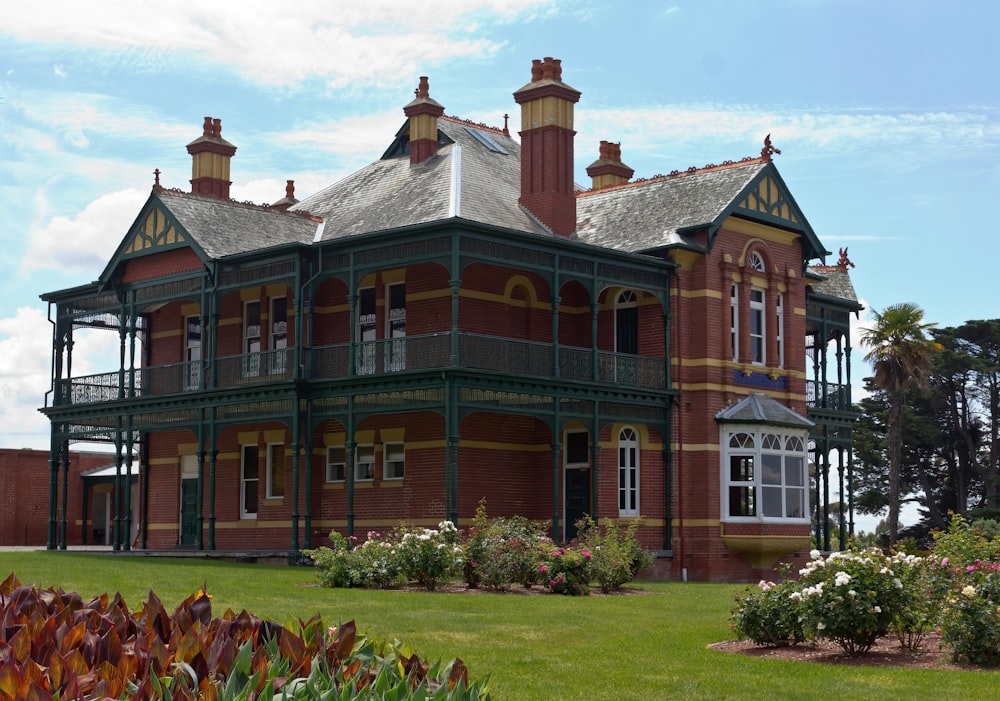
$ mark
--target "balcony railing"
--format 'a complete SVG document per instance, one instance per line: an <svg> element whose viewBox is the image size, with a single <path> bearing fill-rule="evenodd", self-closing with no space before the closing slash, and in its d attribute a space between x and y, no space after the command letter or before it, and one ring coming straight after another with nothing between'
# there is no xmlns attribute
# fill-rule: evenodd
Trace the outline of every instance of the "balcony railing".
<svg viewBox="0 0 1000 701"><path fill-rule="evenodd" d="M196 390L201 387L202 361L138 368L134 374L134 387L130 385L130 371L119 371L59 381L56 401L61 404L91 404L132 397L168 395ZM598 381L604 383L651 389L666 389L666 368L663 358L593 351L587 348L560 346L556 360L561 379L584 381ZM451 334L442 333L356 343L354 373L358 376L377 375L407 371L447 368L451 366ZM458 366L523 376L551 377L554 362L553 348L550 344L464 333L458 339ZM289 380L293 374L294 348L245 355L224 357L215 360L216 387ZM304 353L306 377L313 379L331 379L348 376L351 345L340 344L310 349Z"/></svg>
<svg viewBox="0 0 1000 701"><path fill-rule="evenodd" d="M852 411L851 389L849 385L840 384L811 380L806 383L807 406L811 408L821 408L839 411Z"/></svg>

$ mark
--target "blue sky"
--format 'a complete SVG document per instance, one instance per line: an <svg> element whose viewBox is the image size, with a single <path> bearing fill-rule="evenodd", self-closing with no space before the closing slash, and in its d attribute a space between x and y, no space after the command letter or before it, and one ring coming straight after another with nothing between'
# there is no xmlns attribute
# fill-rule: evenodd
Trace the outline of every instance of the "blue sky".
<svg viewBox="0 0 1000 701"><path fill-rule="evenodd" d="M431 95L452 115L501 126L506 112L518 121L511 93L530 80L530 60L550 55L563 61L563 79L584 94L576 110L576 170L581 184L601 138L621 142L623 159L641 177L758 154L766 133L781 152L776 166L827 250L849 247L854 284L869 309L907 300L923 306L928 320L944 326L1000 315L987 286L995 267L997 229L987 211L1000 189L1000 54L993 35L1000 22L1000 3L909 0L685 0L611 3L606 0L424 0L419 4L381 0L189 3L178 0L103 2L41 0L0 6L0 260L6 273L0 279L0 448L48 448L47 423L37 411L49 387L51 330L39 293L87 283L99 274L148 195L156 167L167 187L189 188L190 160L184 146L200 134L204 115L222 118L223 135L239 148L231 166L235 199L269 203L283 196L285 179L295 179L299 199L379 157L400 125L420 75L429 75ZM110 370L94 360L118 341L108 333L74 355L74 375ZM867 369L859 363L854 374L858 386Z"/></svg>

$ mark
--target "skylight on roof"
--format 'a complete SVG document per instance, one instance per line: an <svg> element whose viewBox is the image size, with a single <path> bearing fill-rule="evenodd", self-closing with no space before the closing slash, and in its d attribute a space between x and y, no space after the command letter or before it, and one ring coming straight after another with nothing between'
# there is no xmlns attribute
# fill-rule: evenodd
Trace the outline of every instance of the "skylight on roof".
<svg viewBox="0 0 1000 701"><path fill-rule="evenodd" d="M490 136L483 132L468 127L464 127L465 131L474 137L487 148L491 151L505 155L508 155L508 151L495 142Z"/></svg>

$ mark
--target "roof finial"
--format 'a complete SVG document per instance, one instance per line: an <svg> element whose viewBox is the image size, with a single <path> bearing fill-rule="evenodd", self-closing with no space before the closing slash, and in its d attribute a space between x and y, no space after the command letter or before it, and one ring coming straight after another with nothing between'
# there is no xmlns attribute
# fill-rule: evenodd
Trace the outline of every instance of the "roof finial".
<svg viewBox="0 0 1000 701"><path fill-rule="evenodd" d="M764 139L764 145L761 151L761 157L767 162L772 162L772 156L775 154L781 154L781 151L773 146L771 142L771 136L769 132Z"/></svg>
<svg viewBox="0 0 1000 701"><path fill-rule="evenodd" d="M154 172L154 190L161 190L160 178L161 172L157 167Z"/></svg>
<svg viewBox="0 0 1000 701"><path fill-rule="evenodd" d="M848 258L848 247L839 248L839 253L840 257L837 263L837 268L843 271L846 271L848 267L855 267L855 264Z"/></svg>
<svg viewBox="0 0 1000 701"><path fill-rule="evenodd" d="M506 137L510 135L508 125L509 114L505 113L503 116L504 120L503 133Z"/></svg>

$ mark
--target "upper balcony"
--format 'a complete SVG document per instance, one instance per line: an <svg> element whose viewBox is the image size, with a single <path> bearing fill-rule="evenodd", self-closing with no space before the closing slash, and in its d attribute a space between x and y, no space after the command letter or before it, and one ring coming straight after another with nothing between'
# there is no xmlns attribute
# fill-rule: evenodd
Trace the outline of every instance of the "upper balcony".
<svg viewBox="0 0 1000 701"><path fill-rule="evenodd" d="M823 409L840 412L854 412L851 395L851 387L847 384L839 384L828 382L809 380L806 383L806 392L807 408L812 409Z"/></svg>
<svg viewBox="0 0 1000 701"><path fill-rule="evenodd" d="M353 376L371 376L410 371L446 369L452 367L490 371L510 375L592 382L651 390L667 390L666 362L663 358L615 353L570 346L559 346L557 350L550 344L468 333L457 334L456 363L452 362L452 333L437 334L356 343ZM139 368L133 373L123 370L63 380L57 384L56 403L60 405L101 403L131 398L161 396L196 391L201 387L202 360ZM283 349L245 355L221 357L215 361L215 386L220 388L291 380L294 375L294 349ZM323 380L349 377L351 344L337 344L303 351L304 379Z"/></svg>

